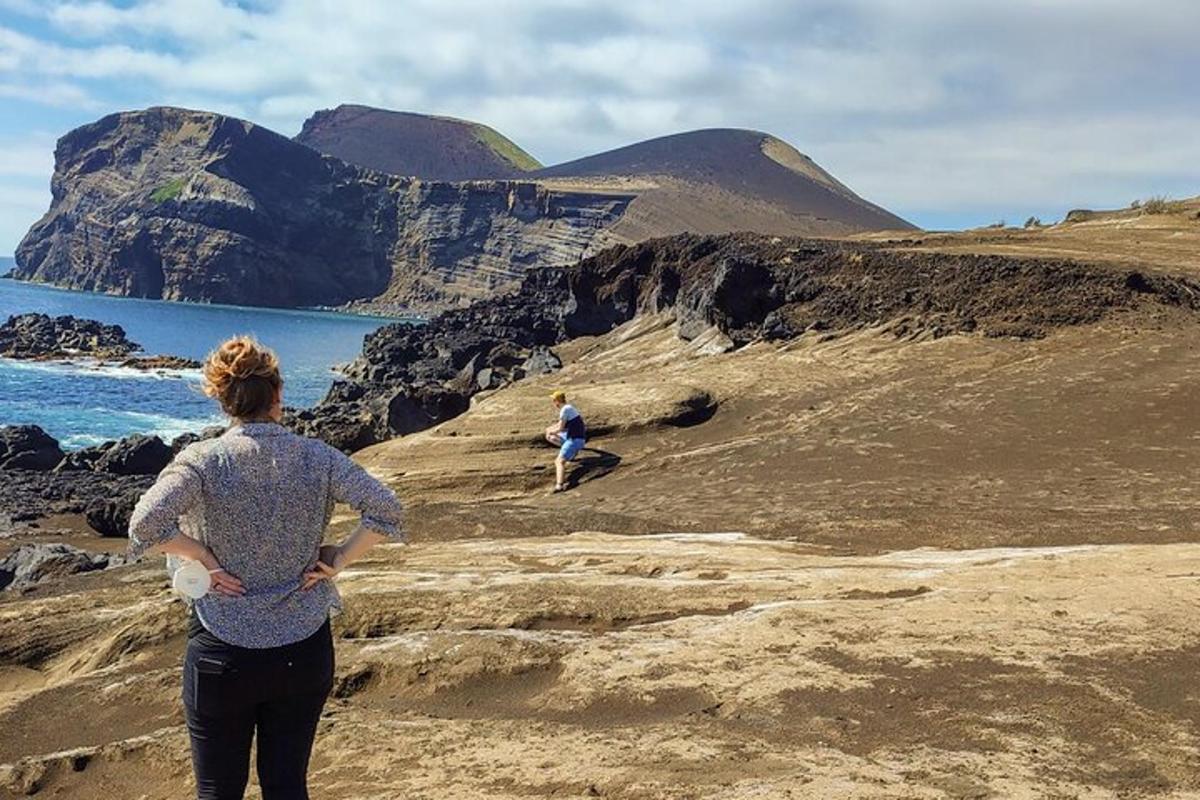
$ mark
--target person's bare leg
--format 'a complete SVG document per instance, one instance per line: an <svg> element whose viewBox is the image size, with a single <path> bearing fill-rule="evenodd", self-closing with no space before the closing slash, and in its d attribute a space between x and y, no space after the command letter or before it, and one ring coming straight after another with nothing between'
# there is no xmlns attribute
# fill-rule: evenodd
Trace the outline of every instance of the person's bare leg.
<svg viewBox="0 0 1200 800"><path fill-rule="evenodd" d="M556 466L556 487L564 487L565 461L561 455L556 458L555 464Z"/></svg>

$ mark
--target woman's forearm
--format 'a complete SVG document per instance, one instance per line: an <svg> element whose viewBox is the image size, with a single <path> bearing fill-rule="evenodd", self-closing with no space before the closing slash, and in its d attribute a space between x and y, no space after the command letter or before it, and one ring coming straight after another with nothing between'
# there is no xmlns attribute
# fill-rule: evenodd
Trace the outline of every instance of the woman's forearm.
<svg viewBox="0 0 1200 800"><path fill-rule="evenodd" d="M209 549L199 541L185 534L181 533L168 540L154 546L151 551L165 554L178 556L199 562L211 570L219 567Z"/></svg>
<svg viewBox="0 0 1200 800"><path fill-rule="evenodd" d="M358 559L373 546L387 540L388 536L360 525L355 531L337 546L340 552L340 568L344 568Z"/></svg>

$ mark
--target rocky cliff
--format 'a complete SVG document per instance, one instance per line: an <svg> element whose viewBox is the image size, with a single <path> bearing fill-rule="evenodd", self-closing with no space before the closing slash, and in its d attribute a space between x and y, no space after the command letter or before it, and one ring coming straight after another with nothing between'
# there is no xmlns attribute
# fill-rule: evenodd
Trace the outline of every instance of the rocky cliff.
<svg viewBox="0 0 1200 800"><path fill-rule="evenodd" d="M211 113L154 107L145 111L115 114L66 134L56 147L51 209L31 229L17 249L14 277L92 291L151 298L275 306L330 305L385 295L394 302L428 306L453 302L511 284L527 266L569 262L581 256L595 232L620 215L629 197L553 191L524 181L495 181L451 184L396 177L348 164L248 122Z"/></svg>

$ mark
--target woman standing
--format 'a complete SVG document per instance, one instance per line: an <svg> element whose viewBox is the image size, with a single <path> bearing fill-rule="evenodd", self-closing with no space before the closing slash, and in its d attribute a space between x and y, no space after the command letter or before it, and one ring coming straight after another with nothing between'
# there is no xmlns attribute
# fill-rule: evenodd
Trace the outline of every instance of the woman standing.
<svg viewBox="0 0 1200 800"><path fill-rule="evenodd" d="M211 574L211 589L193 604L183 674L183 697L200 800L242 798L248 778L251 741L257 733L257 770L264 800L305 800L307 767L319 716L332 685L334 660L328 613L340 600L331 579L373 545L386 539L402 540L400 503L392 492L339 451L318 440L301 437L282 427L282 380L275 354L246 336L225 341L204 363L204 391L218 400L233 422L223 436L191 445L179 453L137 505L130 522L130 552L136 556L150 550L197 561ZM361 525L340 545L320 545L335 502L347 503L361 513Z"/></svg>

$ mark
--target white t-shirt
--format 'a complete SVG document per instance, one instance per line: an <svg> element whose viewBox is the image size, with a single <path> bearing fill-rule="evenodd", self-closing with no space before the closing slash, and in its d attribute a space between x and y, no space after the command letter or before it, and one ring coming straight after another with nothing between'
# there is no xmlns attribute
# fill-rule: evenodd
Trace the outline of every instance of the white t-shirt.
<svg viewBox="0 0 1200 800"><path fill-rule="evenodd" d="M580 413L571 404L565 404L560 411L559 418L565 425L565 433L568 438L585 438L585 430Z"/></svg>

